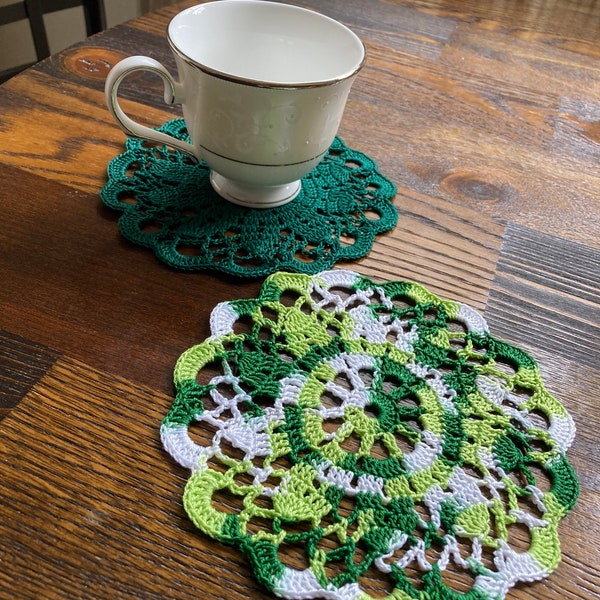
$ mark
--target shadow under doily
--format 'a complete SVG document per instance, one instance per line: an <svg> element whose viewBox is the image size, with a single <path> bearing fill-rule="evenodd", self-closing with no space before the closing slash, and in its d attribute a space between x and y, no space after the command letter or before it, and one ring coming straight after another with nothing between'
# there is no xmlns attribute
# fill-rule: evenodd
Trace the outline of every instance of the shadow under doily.
<svg viewBox="0 0 600 600"><path fill-rule="evenodd" d="M339 261L351 261L368 255L378 234L394 229L399 214L392 201L396 193L395 185L379 173L376 163L364 154L350 148L337 137L320 164L302 180L302 190L295 200L281 207L260 210L241 207L224 200L212 189L209 179L209 169L204 163L194 164L182 153L163 147L151 147L140 140L128 138L125 151L108 164L108 181L101 191L102 203L120 213L118 224L121 235L135 244L152 249L158 258L169 266L186 271L213 270L244 277L260 277L282 270L313 274L329 268ZM181 139L188 139L184 120L176 119L164 124L159 130Z"/></svg>

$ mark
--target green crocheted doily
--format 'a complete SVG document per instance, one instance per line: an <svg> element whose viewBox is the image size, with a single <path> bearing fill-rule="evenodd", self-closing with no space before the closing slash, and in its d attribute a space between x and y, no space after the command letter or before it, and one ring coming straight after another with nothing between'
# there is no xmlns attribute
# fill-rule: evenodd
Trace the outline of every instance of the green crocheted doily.
<svg viewBox="0 0 600 600"><path fill-rule="evenodd" d="M257 299L236 300L218 305L211 315L211 337L181 355L175 370L176 399L160 430L165 449L190 472L183 502L191 520L208 536L241 549L260 584L280 597L367 600L374 581L395 600L502 600L515 583L539 580L555 569L560 559L558 523L574 506L578 493L578 481L565 455L575 435L574 423L564 407L545 389L536 363L527 353L490 335L483 317L464 304L440 299L418 284L403 281L378 284L350 271L336 270L313 275L277 273L267 279Z"/></svg>
<svg viewBox="0 0 600 600"><path fill-rule="evenodd" d="M365 155L349 148L338 137L320 164L302 180L302 190L295 200L282 207L260 210L237 206L220 198L209 184L209 169L202 163L193 165L184 154L164 148L148 147L143 141L129 138L126 143L126 151L108 164L108 181L100 193L104 204L120 212L119 228L123 236L133 243L153 249L158 258L173 267L185 270L214 270L245 277L263 276L281 270L314 274L341 261L355 260L368 254L377 235L396 226L398 214L392 202L396 189L393 183L380 174L375 163ZM184 121L176 118L159 129L181 139L188 139Z"/></svg>

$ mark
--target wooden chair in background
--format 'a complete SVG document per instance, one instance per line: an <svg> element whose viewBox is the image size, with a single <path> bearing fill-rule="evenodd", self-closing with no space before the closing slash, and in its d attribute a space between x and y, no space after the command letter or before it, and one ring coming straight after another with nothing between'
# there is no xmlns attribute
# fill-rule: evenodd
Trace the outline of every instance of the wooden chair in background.
<svg viewBox="0 0 600 600"><path fill-rule="evenodd" d="M50 51L46 29L44 22L44 14L50 13L79 6L83 7L87 36L91 35L104 29L106 25L104 6L102 0L27 0L16 2L0 7L0 26L28 19L31 31L37 59L39 61L49 56ZM0 83L30 66L32 64L23 64L0 72Z"/></svg>

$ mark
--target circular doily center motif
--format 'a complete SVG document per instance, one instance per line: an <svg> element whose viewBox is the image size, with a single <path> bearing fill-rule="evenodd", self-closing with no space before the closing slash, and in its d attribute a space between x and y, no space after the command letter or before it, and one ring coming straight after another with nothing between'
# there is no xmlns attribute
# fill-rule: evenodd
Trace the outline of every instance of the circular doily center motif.
<svg viewBox="0 0 600 600"><path fill-rule="evenodd" d="M218 304L211 317L212 337L182 355L176 369L177 398L161 429L166 450L192 472L184 496L185 509L195 524L214 539L240 547L257 579L269 590L282 597L360 598L390 596L397 600L466 597L473 600L503 598L516 582L537 580L552 572L559 560L558 522L573 507L578 491L577 479L564 455L574 436L574 423L562 405L545 390L536 364L528 354L491 336L482 317L465 305L440 299L411 281L376 284L350 271L329 271L313 276L278 273L267 279L258 298Z"/></svg>

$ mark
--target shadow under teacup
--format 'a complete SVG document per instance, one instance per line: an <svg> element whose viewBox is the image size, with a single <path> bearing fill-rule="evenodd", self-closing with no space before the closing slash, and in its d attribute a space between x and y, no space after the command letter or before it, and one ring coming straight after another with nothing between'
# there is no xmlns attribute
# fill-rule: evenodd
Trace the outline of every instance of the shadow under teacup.
<svg viewBox="0 0 600 600"><path fill-rule="evenodd" d="M170 146L207 163L211 170L211 184L221 197L238 204L258 208L279 206L295 198L301 187L300 180L318 164L330 146L337 132L351 86L365 59L364 46L358 37L344 25L328 17L303 8L261 0L218 0L187 9L175 16L168 26L168 40L177 64L179 81L175 81L163 65L150 57L134 56L121 60L109 73L105 88L108 107L123 130L131 136ZM163 79L167 104L181 103L191 143L184 142L133 121L121 109L117 96L119 85L126 76L137 70L148 70L156 73Z"/></svg>

